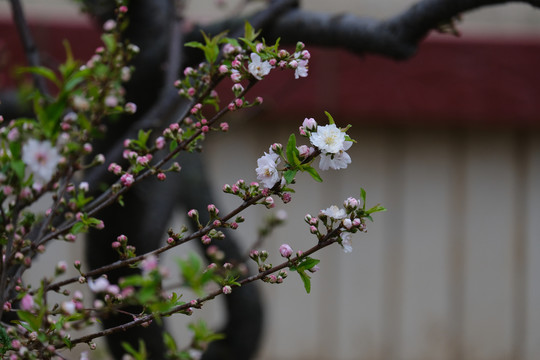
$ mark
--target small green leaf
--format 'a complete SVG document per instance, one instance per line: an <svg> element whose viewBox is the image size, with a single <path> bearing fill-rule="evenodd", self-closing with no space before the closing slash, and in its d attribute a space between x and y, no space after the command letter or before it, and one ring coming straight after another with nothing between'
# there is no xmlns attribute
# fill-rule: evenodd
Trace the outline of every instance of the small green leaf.
<svg viewBox="0 0 540 360"><path fill-rule="evenodd" d="M388 210L384 207L380 205L376 205L367 211L366 212L367 215L377 212L383 212Z"/></svg>
<svg viewBox="0 0 540 360"><path fill-rule="evenodd" d="M195 48L204 49L205 46L201 43L196 41L192 41L184 44L184 46L189 47Z"/></svg>
<svg viewBox="0 0 540 360"><path fill-rule="evenodd" d="M288 184L292 183L297 172L297 170L293 170L289 169L290 170L285 171L283 175L287 183Z"/></svg>
<svg viewBox="0 0 540 360"><path fill-rule="evenodd" d="M305 289L308 294L310 293L311 287L310 276L305 273L305 271L301 270L299 270L297 271L300 276L303 283Z"/></svg>
<svg viewBox="0 0 540 360"><path fill-rule="evenodd" d="M255 31L251 24L247 21L246 20L244 30L245 28L245 35L244 37L247 41L252 42L259 36L260 33L260 29L259 31Z"/></svg>
<svg viewBox="0 0 540 360"><path fill-rule="evenodd" d="M303 170L309 173L315 181L320 182L324 181L323 180L318 173L315 168L314 168L310 166L305 166Z"/></svg>
<svg viewBox="0 0 540 360"><path fill-rule="evenodd" d="M53 70L43 67L22 67L17 70L17 74L29 73L38 75L43 77L51 81L58 87L60 87L60 82L57 77Z"/></svg>
<svg viewBox="0 0 540 360"><path fill-rule="evenodd" d="M294 134L291 134L288 140L286 151L287 159L290 165L294 165L295 167L301 164L301 162L299 158L299 152L296 146L296 138Z"/></svg>
<svg viewBox="0 0 540 360"><path fill-rule="evenodd" d="M363 205L363 208L361 209L365 210L366 204L366 193L365 189L361 188L360 190L360 194Z"/></svg>
<svg viewBox="0 0 540 360"><path fill-rule="evenodd" d="M82 222L78 222L74 224L70 232L73 234L77 234L86 231L87 226Z"/></svg>
<svg viewBox="0 0 540 360"><path fill-rule="evenodd" d="M308 257L307 257L302 260L302 262L297 267L298 269L303 270L308 270L312 268L318 264L319 262L320 264L320 260Z"/></svg>
<svg viewBox="0 0 540 360"><path fill-rule="evenodd" d="M20 180L23 180L25 172L25 165L23 161L21 160L15 160L10 163L10 165L11 167L17 176Z"/></svg>
<svg viewBox="0 0 540 360"><path fill-rule="evenodd" d="M114 52L116 48L116 42L115 38L113 34L103 34L101 37L102 40L105 45L105 46L110 53Z"/></svg>
<svg viewBox="0 0 540 360"><path fill-rule="evenodd" d="M335 122L332 116L326 111L325 112L326 116L328 117L329 123L330 124L335 124Z"/></svg>

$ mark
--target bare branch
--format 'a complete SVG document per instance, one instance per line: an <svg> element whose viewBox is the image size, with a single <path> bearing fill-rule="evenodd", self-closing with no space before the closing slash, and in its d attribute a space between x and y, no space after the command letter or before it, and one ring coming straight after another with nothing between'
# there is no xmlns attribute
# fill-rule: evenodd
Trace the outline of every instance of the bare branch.
<svg viewBox="0 0 540 360"><path fill-rule="evenodd" d="M40 57L27 23L22 6L19 0L10 0L11 4L13 19L18 31L29 65L33 67L40 66ZM47 94L47 92L44 78L36 74L32 74L36 88L43 94Z"/></svg>
<svg viewBox="0 0 540 360"><path fill-rule="evenodd" d="M348 14L332 14L307 11L299 9L292 9L281 16L275 17L268 27L254 26L263 29L263 36L267 39L275 39L280 37L282 44L295 44L299 39L311 46L322 46L343 48L358 54L372 53L399 60L408 59L416 53L419 42L423 40L428 33L463 13L487 6L509 3L522 3L529 4L534 7L540 7L539 0L421 0L402 13L385 20L380 20ZM223 22L203 27L205 31L215 34L226 28L232 28L243 22L243 19L229 19ZM193 33L185 36L191 38L197 36Z"/></svg>

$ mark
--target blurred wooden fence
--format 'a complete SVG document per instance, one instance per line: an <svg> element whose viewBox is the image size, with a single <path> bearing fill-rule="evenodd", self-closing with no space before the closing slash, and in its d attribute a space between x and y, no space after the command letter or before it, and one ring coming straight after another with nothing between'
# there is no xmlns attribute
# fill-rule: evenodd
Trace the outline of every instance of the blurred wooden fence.
<svg viewBox="0 0 540 360"><path fill-rule="evenodd" d="M321 254L321 271L313 275L313 289L310 295L305 294L299 278L293 274L281 285L259 284L267 296L267 331L260 359L364 359L459 360L539 359L540 352L540 252L540 136L538 132L494 130L441 130L354 128L353 137L359 141L351 150L352 164L346 171L324 173L322 185L300 176L291 205L279 205L289 213L288 225L280 229L265 246L277 259L277 247L285 241L295 249L308 248L314 241L303 221L304 215L342 202L347 196L358 196L360 187L367 189L368 204L383 203L390 211L376 215L367 233L356 238L353 253L344 255L338 245ZM253 180L256 160L273 140L285 140L298 124L277 128L259 123L233 123L234 136L220 137L207 149L216 189L241 177ZM256 224L249 223L240 230L246 246L255 238ZM264 215L265 208L248 213L248 221ZM234 206L227 197L222 195L222 202ZM265 139L253 135L257 130Z"/></svg>

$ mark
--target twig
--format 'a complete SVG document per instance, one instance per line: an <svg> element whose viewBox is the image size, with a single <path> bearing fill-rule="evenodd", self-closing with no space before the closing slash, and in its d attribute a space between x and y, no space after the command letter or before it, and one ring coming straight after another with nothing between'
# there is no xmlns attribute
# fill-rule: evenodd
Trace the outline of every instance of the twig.
<svg viewBox="0 0 540 360"><path fill-rule="evenodd" d="M22 43L24 48L27 60L30 66L35 67L40 66L40 57L27 23L22 6L19 0L10 0L11 4L13 19L15 23ZM35 85L42 95L48 95L44 78L36 74L32 74Z"/></svg>

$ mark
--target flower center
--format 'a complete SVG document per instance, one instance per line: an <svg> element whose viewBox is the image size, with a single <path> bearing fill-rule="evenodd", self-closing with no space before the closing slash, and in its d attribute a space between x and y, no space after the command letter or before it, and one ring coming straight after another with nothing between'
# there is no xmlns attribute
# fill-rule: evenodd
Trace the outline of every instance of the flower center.
<svg viewBox="0 0 540 360"><path fill-rule="evenodd" d="M39 164L44 165L47 163L47 155L43 153L38 153L40 152L36 153L36 160Z"/></svg>

